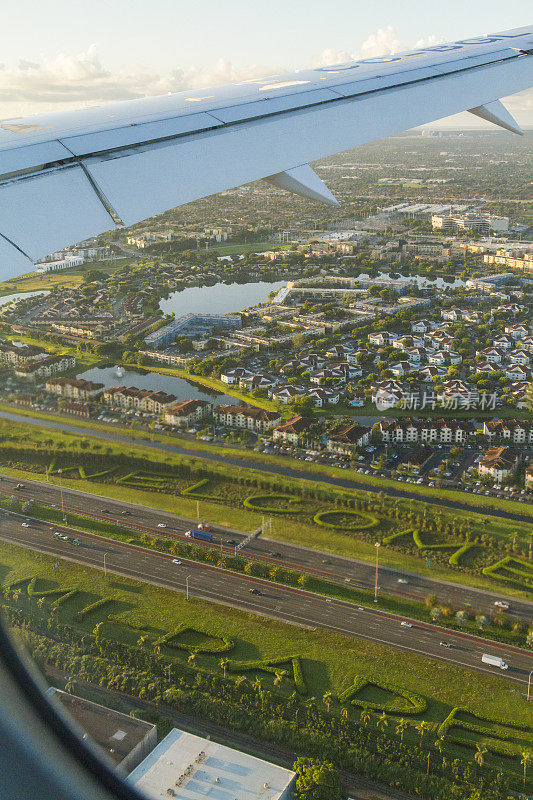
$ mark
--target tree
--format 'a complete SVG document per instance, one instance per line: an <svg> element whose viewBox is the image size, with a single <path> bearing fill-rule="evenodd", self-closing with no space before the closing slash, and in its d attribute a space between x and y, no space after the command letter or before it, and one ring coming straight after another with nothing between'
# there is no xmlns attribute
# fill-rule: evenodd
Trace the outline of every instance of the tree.
<svg viewBox="0 0 533 800"><path fill-rule="evenodd" d="M330 707L333 696L331 691L328 691L324 693L323 697L323 701L326 706L328 712L330 711Z"/></svg>
<svg viewBox="0 0 533 800"><path fill-rule="evenodd" d="M477 744L476 747L476 752L474 758L478 766L483 766L484 761L484 757L487 752L487 748L481 745Z"/></svg>
<svg viewBox="0 0 533 800"><path fill-rule="evenodd" d="M377 718L376 724L376 728L377 726L380 730L384 730L384 728L388 726L388 722L387 717L385 712L384 710L378 719Z"/></svg>
<svg viewBox="0 0 533 800"><path fill-rule="evenodd" d="M340 800L342 793L341 780L339 770L330 762L319 759L299 757L293 765L293 769L296 773L296 791L301 800Z"/></svg>
<svg viewBox="0 0 533 800"><path fill-rule="evenodd" d="M219 662L219 666L223 669L223 674L226 679L226 675L227 667L229 663L229 659L227 658L222 658Z"/></svg>
<svg viewBox="0 0 533 800"><path fill-rule="evenodd" d="M422 744L422 740L425 732L428 728L428 723L424 721L422 721L416 726L416 730L420 733L420 747Z"/></svg>
<svg viewBox="0 0 533 800"><path fill-rule="evenodd" d="M69 676L65 684L64 690L68 693L72 693L74 689L75 683L75 679L71 676Z"/></svg>
<svg viewBox="0 0 533 800"><path fill-rule="evenodd" d="M366 706L365 706L362 711L360 715L360 720L363 724L366 728L366 726L369 722L371 718L371 716Z"/></svg>
<svg viewBox="0 0 533 800"><path fill-rule="evenodd" d="M397 735L400 735L401 741L403 744L403 738L405 730L407 723L405 719L404 718L400 718L396 726L395 731Z"/></svg>
<svg viewBox="0 0 533 800"><path fill-rule="evenodd" d="M524 768L523 775L523 785L525 789L527 767L529 763L533 757L533 752L524 750L521 754L521 764Z"/></svg>

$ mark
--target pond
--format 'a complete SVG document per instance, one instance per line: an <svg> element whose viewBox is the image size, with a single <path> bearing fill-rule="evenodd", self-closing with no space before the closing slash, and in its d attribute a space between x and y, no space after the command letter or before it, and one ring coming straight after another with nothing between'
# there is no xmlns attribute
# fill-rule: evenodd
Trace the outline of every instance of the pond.
<svg viewBox="0 0 533 800"><path fill-rule="evenodd" d="M229 395L222 394L202 386L183 379L154 372L143 374L132 369L124 370L121 378L117 374L117 366L101 368L95 367L77 375L78 378L104 384L106 388L111 387L122 387L133 386L140 389L150 389L175 395L181 401L192 399L206 400L211 402L215 400L220 403L229 403L240 405L240 401Z"/></svg>
<svg viewBox="0 0 533 800"><path fill-rule="evenodd" d="M435 287L441 289L452 289L464 287L465 283L462 279L451 276L449 279L440 277L433 279L418 275L409 275L407 276L402 273L398 273L394 272L393 274L401 279L409 278L409 281L416 282L419 288L430 287ZM361 282L365 282L374 279L365 273L362 273L354 279ZM391 279L391 273L387 272L379 272L374 278Z"/></svg>
<svg viewBox="0 0 533 800"><path fill-rule="evenodd" d="M189 313L208 313L223 314L241 311L247 308L267 301L269 293L277 290L285 284L282 280L275 282L260 282L240 284L236 283L229 284L219 283L212 286L190 287L178 292L174 292L167 298L160 301L159 307L166 314L174 314L177 318Z"/></svg>

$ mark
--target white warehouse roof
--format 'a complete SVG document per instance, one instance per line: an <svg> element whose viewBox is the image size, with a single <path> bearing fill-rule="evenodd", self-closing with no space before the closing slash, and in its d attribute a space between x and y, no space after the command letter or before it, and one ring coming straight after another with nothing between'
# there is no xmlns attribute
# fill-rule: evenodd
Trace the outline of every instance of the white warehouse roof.
<svg viewBox="0 0 533 800"><path fill-rule="evenodd" d="M290 794L295 773L291 771L220 744L174 728L129 776L128 781L151 798L177 797L181 800L268 800L285 800Z"/></svg>

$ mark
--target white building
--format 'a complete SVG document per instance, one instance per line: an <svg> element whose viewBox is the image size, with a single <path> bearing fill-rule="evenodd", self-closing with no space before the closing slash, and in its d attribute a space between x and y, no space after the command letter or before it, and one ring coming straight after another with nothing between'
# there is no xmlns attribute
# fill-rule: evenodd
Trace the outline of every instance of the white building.
<svg viewBox="0 0 533 800"><path fill-rule="evenodd" d="M174 728L128 777L128 782L152 799L178 797L182 800L205 800L211 798L222 800L287 800L291 795L295 777L294 772L217 743Z"/></svg>
<svg viewBox="0 0 533 800"><path fill-rule="evenodd" d="M81 256L72 256L64 259L36 264L36 271L40 273L46 273L52 271L57 271L69 268L80 266L84 263L84 258Z"/></svg>

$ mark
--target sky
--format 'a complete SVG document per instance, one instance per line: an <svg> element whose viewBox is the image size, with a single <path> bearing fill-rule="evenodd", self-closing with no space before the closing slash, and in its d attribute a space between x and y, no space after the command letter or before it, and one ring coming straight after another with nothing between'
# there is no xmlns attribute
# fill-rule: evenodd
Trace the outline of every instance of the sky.
<svg viewBox="0 0 533 800"><path fill-rule="evenodd" d="M435 42L448 41L532 24L531 3L524 0L449 0L437 3L430 0L252 0L45 0L5 0L2 10L2 45L0 51L0 120L11 117L196 88L368 56L382 55ZM533 90L512 97L505 103L523 127L533 127ZM483 124L469 114L443 121L448 126Z"/></svg>

